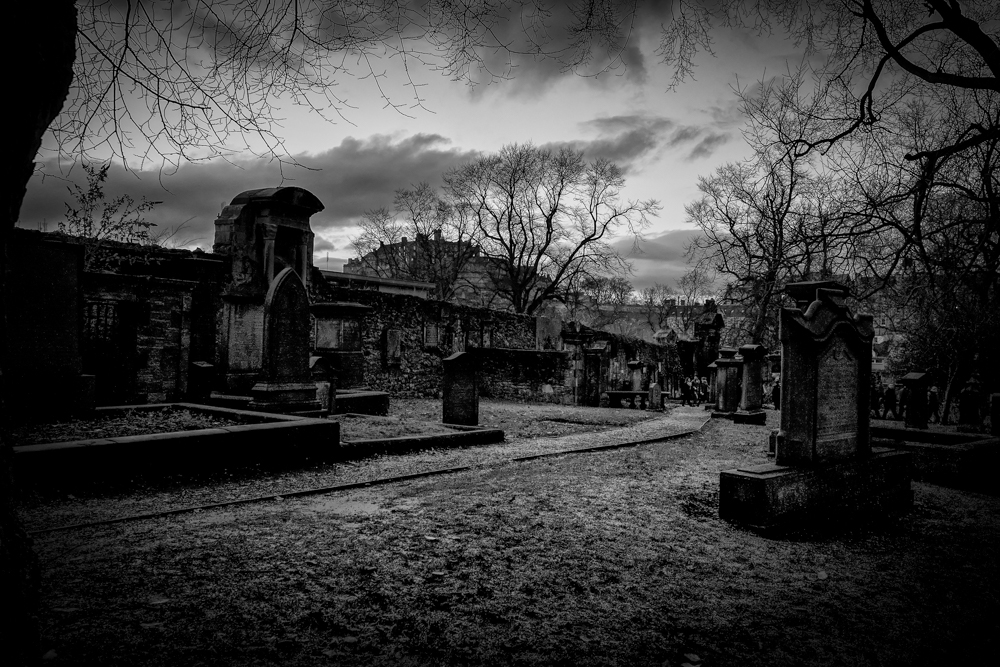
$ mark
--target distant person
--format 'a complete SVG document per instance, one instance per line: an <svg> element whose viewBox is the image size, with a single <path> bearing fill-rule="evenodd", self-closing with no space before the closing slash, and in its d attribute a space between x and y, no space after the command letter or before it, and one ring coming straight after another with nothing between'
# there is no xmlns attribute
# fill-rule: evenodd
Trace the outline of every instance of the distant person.
<svg viewBox="0 0 1000 667"><path fill-rule="evenodd" d="M682 382L681 389L681 406L694 405L692 398L692 393L693 389L692 384L692 378L688 377L685 377Z"/></svg>
<svg viewBox="0 0 1000 667"><path fill-rule="evenodd" d="M883 411L882 418L887 420L890 412L892 413L892 419L899 419L896 410L896 395L894 385L887 385L883 394Z"/></svg>
<svg viewBox="0 0 1000 667"><path fill-rule="evenodd" d="M780 410L780 396L781 392L780 381L776 381L772 389L771 394L772 401L774 404L775 409Z"/></svg>
<svg viewBox="0 0 1000 667"><path fill-rule="evenodd" d="M881 412L882 397L883 393L880 386L874 384L870 392L870 417L875 418L880 418Z"/></svg>
<svg viewBox="0 0 1000 667"><path fill-rule="evenodd" d="M936 386L932 386L928 392L928 421L932 423L940 423L940 400L939 391Z"/></svg>
<svg viewBox="0 0 1000 667"><path fill-rule="evenodd" d="M706 378L701 376L699 383L700 394L702 402L707 402L709 398L709 386Z"/></svg>

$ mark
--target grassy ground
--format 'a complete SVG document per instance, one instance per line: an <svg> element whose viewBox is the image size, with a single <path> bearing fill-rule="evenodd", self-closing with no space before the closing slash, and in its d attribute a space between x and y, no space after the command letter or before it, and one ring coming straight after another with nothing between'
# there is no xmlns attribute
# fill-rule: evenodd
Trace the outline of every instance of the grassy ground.
<svg viewBox="0 0 1000 667"><path fill-rule="evenodd" d="M696 653L706 665L911 665L978 664L980 656L997 655L1000 632L1000 499L915 483L915 511L899 521L836 535L817 533L784 540L765 539L717 520L718 470L765 460L767 427L739 426L713 419L698 436L640 447L512 464L493 459L472 471L389 486L38 536L35 543L45 565L43 622L52 664L163 665L682 665L685 654ZM34 523L45 519L42 506L29 510Z"/></svg>

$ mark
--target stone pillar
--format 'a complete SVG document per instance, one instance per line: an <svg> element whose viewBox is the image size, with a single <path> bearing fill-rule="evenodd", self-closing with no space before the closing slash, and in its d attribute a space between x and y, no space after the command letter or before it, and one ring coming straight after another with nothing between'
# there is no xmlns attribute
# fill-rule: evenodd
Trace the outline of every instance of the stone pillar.
<svg viewBox="0 0 1000 667"><path fill-rule="evenodd" d="M296 270L308 291L309 279L309 269L308 246L306 243L302 243L297 248L296 255L297 263Z"/></svg>
<svg viewBox="0 0 1000 667"><path fill-rule="evenodd" d="M265 280L265 284L269 285L273 279L275 274L275 242L277 231L277 225L273 224L261 224L264 235L264 256L265 270L264 274Z"/></svg>
<svg viewBox="0 0 1000 667"><path fill-rule="evenodd" d="M477 364L472 354L465 352L457 352L442 361L443 367L443 414L442 421L447 424L452 424L478 426L478 389Z"/></svg>
<svg viewBox="0 0 1000 667"><path fill-rule="evenodd" d="M742 388L739 409L733 416L735 423L749 423L762 425L766 423L766 413L762 410L763 400L763 391L762 374L764 370L767 350L762 345L745 345L738 349L743 361L742 374Z"/></svg>
<svg viewBox="0 0 1000 667"><path fill-rule="evenodd" d="M738 410L741 393L740 384L740 373L742 366L742 359L736 356L737 350L730 348L724 348L719 351L721 357L716 361L717 371L717 392L716 413L727 416Z"/></svg>

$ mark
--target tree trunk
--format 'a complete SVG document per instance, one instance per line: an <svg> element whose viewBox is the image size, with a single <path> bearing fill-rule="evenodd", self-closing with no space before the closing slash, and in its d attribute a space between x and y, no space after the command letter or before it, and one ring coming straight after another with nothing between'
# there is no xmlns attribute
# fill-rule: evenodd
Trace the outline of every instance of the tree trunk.
<svg viewBox="0 0 1000 667"><path fill-rule="evenodd" d="M76 33L76 10L72 0L54 2L16 2L5 8L8 25L23 38L6 42L8 68L8 132L5 138L7 151L0 188L0 346L0 514L0 571L4 621L0 625L0 655L12 665L29 665L39 662L40 654L37 608L39 585L39 566L28 537L15 511L12 472L12 455L5 398L9 390L3 370L7 367L8 349L6 313L7 267L7 244L16 223L43 134L64 105L72 81Z"/></svg>

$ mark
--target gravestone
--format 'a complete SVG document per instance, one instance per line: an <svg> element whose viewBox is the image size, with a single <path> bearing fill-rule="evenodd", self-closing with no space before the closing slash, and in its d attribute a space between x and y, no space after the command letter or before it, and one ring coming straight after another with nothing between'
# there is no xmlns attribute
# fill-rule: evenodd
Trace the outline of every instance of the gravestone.
<svg viewBox="0 0 1000 667"><path fill-rule="evenodd" d="M650 386L648 394L648 409L653 410L662 410L662 392L659 384L654 382Z"/></svg>
<svg viewBox="0 0 1000 667"><path fill-rule="evenodd" d="M716 367L716 409L712 416L719 416L730 417L738 408L741 394L740 381L740 373L742 366L742 359L737 358L737 350L732 348L723 348L719 350L720 357L715 361Z"/></svg>
<svg viewBox="0 0 1000 667"><path fill-rule="evenodd" d="M741 396L738 411L733 414L734 423L744 423L762 425L766 424L766 413L762 410L763 400L763 374L765 367L767 350L761 345L746 345L739 348L739 356L743 359L741 392Z"/></svg>
<svg viewBox="0 0 1000 667"><path fill-rule="evenodd" d="M458 352L443 360L443 423L474 426L478 426L478 391L477 364L472 354L464 352Z"/></svg>
<svg viewBox="0 0 1000 667"><path fill-rule="evenodd" d="M642 387L642 379L643 373L642 369L643 365L641 361L633 360L626 363L630 371L630 382L631 384L630 389L633 391L641 391Z"/></svg>
<svg viewBox="0 0 1000 667"><path fill-rule="evenodd" d="M913 372L906 375L900 379L901 383L908 388L908 397L905 409L905 426L909 428L928 429L928 406L927 402L929 377L924 373Z"/></svg>
<svg viewBox="0 0 1000 667"><path fill-rule="evenodd" d="M263 360L259 378L251 390L250 409L271 412L309 412L320 411L322 407L316 397L316 386L310 371L310 339L309 302L305 287L293 269L289 267L282 270L272 281L265 300L263 314Z"/></svg>
<svg viewBox="0 0 1000 667"><path fill-rule="evenodd" d="M912 459L910 452L870 449L868 407L871 366L871 345L874 333L871 315L853 315L846 306L847 289L838 283L828 281L789 284L785 291L795 300L796 308L782 308L780 337L782 346L781 428L776 439L775 464L750 465L720 473L720 518L754 527L773 527L819 517L853 516L907 511L912 505L910 486Z"/></svg>

